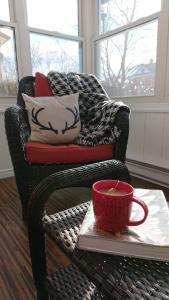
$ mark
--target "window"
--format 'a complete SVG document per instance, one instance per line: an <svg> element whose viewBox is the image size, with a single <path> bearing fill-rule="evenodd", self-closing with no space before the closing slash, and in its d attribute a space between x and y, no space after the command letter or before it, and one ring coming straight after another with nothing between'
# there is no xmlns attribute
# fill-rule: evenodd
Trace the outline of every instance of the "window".
<svg viewBox="0 0 169 300"><path fill-rule="evenodd" d="M17 83L16 85L17 76L17 72L15 55L14 30L10 28L2 27L0 25L0 96L12 96L16 95Z"/></svg>
<svg viewBox="0 0 169 300"><path fill-rule="evenodd" d="M78 10L78 0L50 0L46 1L36 0L27 0L27 7L28 23L30 32L30 36L31 58L33 75L36 71L40 71L46 74L49 71L53 69L62 72L69 72L71 71L78 72L82 71L82 38L79 37ZM37 19L37 11L39 11L40 6L40 12Z"/></svg>
<svg viewBox="0 0 169 300"><path fill-rule="evenodd" d="M140 0L98 0L98 35L95 41L95 71L108 93L111 97L134 96L150 96L154 95L155 91L156 61L157 51L157 38L159 13L161 8L161 1L159 0L154 1Z"/></svg>
<svg viewBox="0 0 169 300"><path fill-rule="evenodd" d="M0 0L0 87L0 95L2 102L4 97L16 97L17 91L18 79L28 75L33 75L38 71L46 74L51 70L56 70L60 72L81 72L83 67L82 62L83 50L83 39L79 36L81 32L79 22L79 0L50 0L46 1L36 0Z"/></svg>
<svg viewBox="0 0 169 300"><path fill-rule="evenodd" d="M14 96L16 95L17 87L17 67L16 60L15 39L15 26L10 24L9 7L8 1L2 0L0 0L0 8L1 6L0 15L0 97L5 97ZM4 22L5 20L5 26L4 24L3 20Z"/></svg>
<svg viewBox="0 0 169 300"><path fill-rule="evenodd" d="M78 41L74 41L61 38L34 33L30 33L31 49L31 56L33 71L34 74L37 70L43 73L46 73L51 70L57 70L60 72L71 72L72 70L75 72L79 72L80 60L79 56L80 50L80 44Z"/></svg>

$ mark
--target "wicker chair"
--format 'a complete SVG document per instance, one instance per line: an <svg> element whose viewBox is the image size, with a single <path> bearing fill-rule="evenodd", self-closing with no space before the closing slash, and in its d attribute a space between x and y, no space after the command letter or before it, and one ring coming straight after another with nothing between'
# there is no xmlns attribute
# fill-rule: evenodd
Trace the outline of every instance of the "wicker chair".
<svg viewBox="0 0 169 300"><path fill-rule="evenodd" d="M24 150L24 146L27 141L30 134L30 129L26 110L25 109L23 103L22 92L34 97L34 89L35 77L31 76L27 76L22 79L19 83L19 88L17 100L17 104L13 106L8 108L5 112L5 126L9 149L14 169L15 177L18 190L22 206L22 215L24 220L26 220L27 212L27 205L30 195L35 187L41 180L45 178L49 175L55 172L76 167L90 163L92 162L64 164L51 164L35 163L31 164L25 160ZM115 122L117 127L122 131L120 137L114 146L114 150L112 155L112 159L121 160L119 161L125 162L125 158L128 139L129 127L129 111L118 111Z"/></svg>

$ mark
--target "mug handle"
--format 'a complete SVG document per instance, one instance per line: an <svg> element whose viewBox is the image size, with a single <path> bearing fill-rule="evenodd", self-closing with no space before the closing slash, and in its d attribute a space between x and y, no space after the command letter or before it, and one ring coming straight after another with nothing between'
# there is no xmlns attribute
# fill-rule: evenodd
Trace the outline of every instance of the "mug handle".
<svg viewBox="0 0 169 300"><path fill-rule="evenodd" d="M130 221L129 219L128 226L136 226L141 224L146 220L148 213L148 208L144 201L140 200L137 199L133 197L132 200L132 202L134 202L138 204L143 208L144 212L144 216L141 220L135 221Z"/></svg>

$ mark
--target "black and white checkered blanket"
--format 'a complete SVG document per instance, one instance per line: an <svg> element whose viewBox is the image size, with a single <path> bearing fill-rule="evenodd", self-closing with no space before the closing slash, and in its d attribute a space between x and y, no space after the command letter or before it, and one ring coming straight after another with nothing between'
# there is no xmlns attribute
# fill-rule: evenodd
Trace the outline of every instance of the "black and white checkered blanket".
<svg viewBox="0 0 169 300"><path fill-rule="evenodd" d="M109 144L113 143L120 136L120 132L114 124L115 116L119 110L130 110L123 102L119 101L114 101L110 99L101 85L94 75L90 74L64 73L59 73L54 71L48 72L48 78L50 86L54 95L60 96L79 92L79 107L81 123L81 130L76 144L83 145L94 146L98 145Z"/></svg>

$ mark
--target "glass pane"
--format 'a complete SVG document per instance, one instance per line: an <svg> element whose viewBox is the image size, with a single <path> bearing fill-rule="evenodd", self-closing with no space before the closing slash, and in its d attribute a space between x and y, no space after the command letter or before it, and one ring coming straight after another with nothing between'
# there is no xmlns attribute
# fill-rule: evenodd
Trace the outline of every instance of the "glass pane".
<svg viewBox="0 0 169 300"><path fill-rule="evenodd" d="M46 1L36 0L27 0L28 26L32 27L63 33L73 35L78 35L78 5L77 0L50 0Z"/></svg>
<svg viewBox="0 0 169 300"><path fill-rule="evenodd" d="M40 34L32 33L30 34L31 50L31 54L33 73L39 71L45 74L52 70L56 70L59 72L81 72L80 55L80 43L77 41L73 41L44 35Z"/></svg>
<svg viewBox="0 0 169 300"><path fill-rule="evenodd" d="M0 27L0 96L15 96L17 93L17 73L16 60L15 51L14 34L13 30L8 28Z"/></svg>
<svg viewBox="0 0 169 300"><path fill-rule="evenodd" d="M130 23L140 18L145 17L159 11L161 8L161 0L99 0L99 33L101 34Z"/></svg>
<svg viewBox="0 0 169 300"><path fill-rule="evenodd" d="M101 80L105 88L110 96L146 96L154 94L154 84L155 76L156 58L157 36L157 21L150 22L145 25L133 29L103 40L96 43L96 74Z"/></svg>
<svg viewBox="0 0 169 300"><path fill-rule="evenodd" d="M9 9L9 5L8 0L0 0L0 20L6 21L10 21Z"/></svg>

